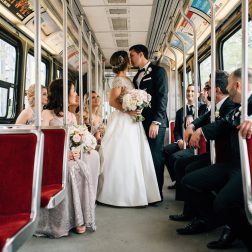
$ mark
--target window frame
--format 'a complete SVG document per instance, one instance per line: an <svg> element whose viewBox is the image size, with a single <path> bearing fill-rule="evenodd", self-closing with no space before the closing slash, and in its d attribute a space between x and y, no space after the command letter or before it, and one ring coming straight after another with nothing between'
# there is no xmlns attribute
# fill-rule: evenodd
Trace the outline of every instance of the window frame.
<svg viewBox="0 0 252 252"><path fill-rule="evenodd" d="M2 80L0 80L0 87L7 88L8 90L7 109L9 105L9 100L10 88L13 88L13 95L12 100L13 98L13 104L12 111L10 115L10 117L8 117L9 112L8 108L4 117L0 117L0 124L5 123L10 123L14 120L16 116L18 103L17 98L19 93L20 87L19 82L20 84L21 72L21 66L20 68L21 56L23 51L22 44L20 40L16 39L3 28L3 29L0 30L0 39L7 43L15 48L16 54L15 70L14 83L7 82Z"/></svg>

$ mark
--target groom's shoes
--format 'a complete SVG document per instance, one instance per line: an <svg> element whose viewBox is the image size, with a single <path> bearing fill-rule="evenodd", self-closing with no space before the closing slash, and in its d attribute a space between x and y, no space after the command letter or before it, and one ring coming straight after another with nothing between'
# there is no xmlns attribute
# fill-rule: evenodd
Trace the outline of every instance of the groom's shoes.
<svg viewBox="0 0 252 252"><path fill-rule="evenodd" d="M191 223L187 224L184 228L180 228L176 230L178 234L184 235L188 235L197 234L205 232L209 230L207 227L206 223L202 220L195 218L194 218Z"/></svg>
<svg viewBox="0 0 252 252"><path fill-rule="evenodd" d="M218 241L213 241L208 243L207 246L210 249L226 249L231 247L233 242L236 238L236 236L233 231L232 231L230 227L226 226L225 226L220 237Z"/></svg>
<svg viewBox="0 0 252 252"><path fill-rule="evenodd" d="M170 220L177 221L188 221L192 219L192 217L182 214L177 214L175 215L170 215L169 218Z"/></svg>
<svg viewBox="0 0 252 252"><path fill-rule="evenodd" d="M176 189L176 181L173 185L170 185L166 188L169 189Z"/></svg>

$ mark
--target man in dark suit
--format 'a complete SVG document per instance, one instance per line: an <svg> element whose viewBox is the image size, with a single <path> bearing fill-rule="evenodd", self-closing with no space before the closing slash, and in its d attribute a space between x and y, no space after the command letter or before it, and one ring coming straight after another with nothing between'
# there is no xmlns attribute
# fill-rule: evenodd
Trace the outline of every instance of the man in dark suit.
<svg viewBox="0 0 252 252"><path fill-rule="evenodd" d="M163 199L162 191L163 183L164 169L163 146L166 128L168 124L168 120L166 110L167 110L168 92L168 81L166 71L162 67L152 64L148 59L148 49L142 44L132 46L129 50L130 52L131 64L135 67L139 68L138 72L134 78L133 81L135 88L142 89L146 90L152 97L151 103L151 107L145 108L143 109L142 114L145 119L143 122L143 126L145 130L149 143L152 154L154 164L159 188L161 199Z"/></svg>
<svg viewBox="0 0 252 252"><path fill-rule="evenodd" d="M241 110L238 106L223 119L207 125L201 128L197 129L191 137L189 144L192 147L198 147L201 134L208 140L212 140L226 132L229 132L230 155L230 161L225 163L217 163L192 172L188 174L183 178L182 182L185 186L187 199L197 212L199 217L184 228L176 230L180 234L193 234L202 232L223 224L228 224L236 234L244 241L246 246L251 250L251 238L252 229L245 217L241 213L244 209L242 182L241 179L240 156L238 133L240 122ZM234 103L241 103L241 93L242 89L241 76L241 69L236 69L229 77L227 89L230 97ZM248 115L252 115L252 70L250 67L248 70L249 92L250 91L248 103ZM252 129L252 122L244 122L248 125L242 128L242 135L246 137L251 137ZM240 223L244 224L245 232L240 228ZM217 192L216 197L211 191Z"/></svg>
<svg viewBox="0 0 252 252"><path fill-rule="evenodd" d="M184 109L183 107L179 109L176 113L175 121L174 136L175 143L169 144L164 147L164 150L165 164L167 168L170 175L171 180L175 182L174 165L175 161L181 157L185 157L192 156L193 154L193 149L184 149L183 133L183 129L193 121L194 116L195 112L194 99L195 92L194 94L194 85L190 83L187 87L186 92L187 105L186 106L186 118L184 118ZM200 110L199 108L199 112L200 114ZM168 187L171 188L173 187Z"/></svg>

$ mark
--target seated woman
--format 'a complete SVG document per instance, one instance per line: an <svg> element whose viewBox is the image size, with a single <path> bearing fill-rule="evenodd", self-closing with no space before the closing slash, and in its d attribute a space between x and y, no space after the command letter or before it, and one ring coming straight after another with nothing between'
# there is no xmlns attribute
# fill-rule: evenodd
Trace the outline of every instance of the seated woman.
<svg viewBox="0 0 252 252"><path fill-rule="evenodd" d="M80 234L85 232L86 227L90 227L93 231L96 229L95 222L95 204L96 192L92 183L94 180L90 172L90 166L98 166L97 170L99 170L99 160L98 153L91 151L90 154L84 154L85 162L79 159L80 157L80 153L75 151L69 151L69 157L67 173L68 182L66 188L67 192L65 198L59 205L52 209L51 210L41 208L38 226L36 233L36 235L45 235L56 238L63 236L67 236L69 232L72 228L76 228L76 232ZM42 114L42 126L63 126L63 79L57 79L52 82L49 87L49 91L48 104ZM76 103L76 95L74 84L70 82L68 84L68 102L70 105ZM68 125L73 125L77 124L74 113L68 112Z"/></svg>
<svg viewBox="0 0 252 252"><path fill-rule="evenodd" d="M104 134L105 128L104 124L102 122L102 118L100 115L100 111L101 101L99 95L94 91L92 91L92 119L91 132L95 137L99 145ZM89 94L87 93L84 98L84 109L83 114L84 120L89 120L89 114L88 110L89 102Z"/></svg>
<svg viewBox="0 0 252 252"><path fill-rule="evenodd" d="M24 124L31 125L35 123L35 84L32 84L28 89L26 94L28 99L29 107L23 110L19 115L16 121L16 124ZM47 89L45 86L41 85L41 96L42 110L47 103Z"/></svg>

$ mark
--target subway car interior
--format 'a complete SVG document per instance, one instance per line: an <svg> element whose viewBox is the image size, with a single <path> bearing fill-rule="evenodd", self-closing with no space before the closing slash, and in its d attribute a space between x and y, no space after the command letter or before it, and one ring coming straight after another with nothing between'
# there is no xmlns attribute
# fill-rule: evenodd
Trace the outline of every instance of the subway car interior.
<svg viewBox="0 0 252 252"><path fill-rule="evenodd" d="M217 251L221 249L228 251L252 251L252 189L251 185L252 159L252 99L252 0L48 0L0 0L0 252L87 251L121 251L192 252Z"/></svg>

